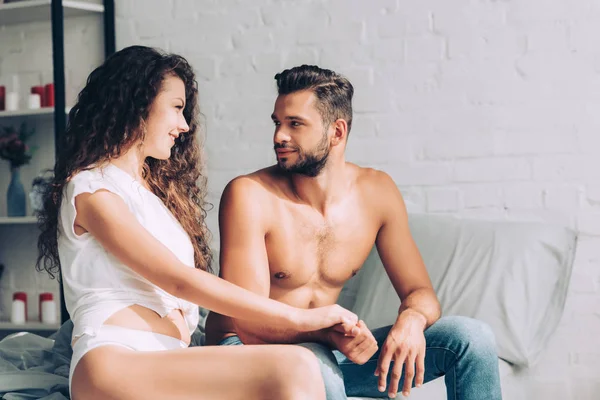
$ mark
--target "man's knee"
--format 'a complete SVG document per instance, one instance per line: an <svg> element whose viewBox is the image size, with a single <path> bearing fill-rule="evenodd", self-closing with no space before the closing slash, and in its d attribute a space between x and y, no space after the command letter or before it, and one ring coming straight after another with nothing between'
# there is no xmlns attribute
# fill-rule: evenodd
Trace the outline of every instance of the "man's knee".
<svg viewBox="0 0 600 400"><path fill-rule="evenodd" d="M462 348L472 354L497 361L497 357L495 337L493 332L489 325L481 321L471 318L459 316L451 316L442 318L435 323L438 329L443 329L445 333L451 341L460 343Z"/></svg>
<svg viewBox="0 0 600 400"><path fill-rule="evenodd" d="M493 332L489 325L479 320L467 317L457 316L443 317L437 322L444 325L449 334L456 338L473 344L473 345L485 347L495 347L495 337Z"/></svg>

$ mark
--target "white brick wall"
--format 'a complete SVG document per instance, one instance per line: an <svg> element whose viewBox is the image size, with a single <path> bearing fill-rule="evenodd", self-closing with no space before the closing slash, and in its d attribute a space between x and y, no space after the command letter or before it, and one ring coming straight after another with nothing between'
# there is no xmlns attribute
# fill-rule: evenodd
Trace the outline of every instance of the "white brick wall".
<svg viewBox="0 0 600 400"><path fill-rule="evenodd" d="M215 206L226 182L234 176L273 163L270 114L276 93L273 75L281 69L303 63L316 63L347 75L355 86L355 121L346 152L349 160L387 170L399 185L411 210L452 213L471 217L542 220L564 224L582 231L565 317L542 362L522 378L530 383L526 392L514 395L524 399L553 398L594 399L600 388L600 234L600 45L600 4L595 0L525 0L520 2L417 0L331 0L327 1L241 0L216 1L166 0L161 1L125 0L117 1L117 47L138 43L160 46L188 57L199 71L201 102L207 122L207 148L211 194ZM217 242L216 208L210 215L210 226Z"/></svg>

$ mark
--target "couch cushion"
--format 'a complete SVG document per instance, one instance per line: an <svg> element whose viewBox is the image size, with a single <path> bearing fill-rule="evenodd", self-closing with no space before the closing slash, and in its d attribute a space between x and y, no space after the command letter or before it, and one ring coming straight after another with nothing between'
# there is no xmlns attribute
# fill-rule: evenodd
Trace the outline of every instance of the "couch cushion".
<svg viewBox="0 0 600 400"><path fill-rule="evenodd" d="M516 365L529 366L536 362L558 323L563 311L576 245L576 234L568 229L543 223L471 220L439 215L412 214L409 219L411 231L424 260L442 307L443 315L460 315L472 317L487 322L495 332L499 357ZM339 303L354 310L372 329L394 323L400 302L374 249L359 274L347 284L342 293Z"/></svg>

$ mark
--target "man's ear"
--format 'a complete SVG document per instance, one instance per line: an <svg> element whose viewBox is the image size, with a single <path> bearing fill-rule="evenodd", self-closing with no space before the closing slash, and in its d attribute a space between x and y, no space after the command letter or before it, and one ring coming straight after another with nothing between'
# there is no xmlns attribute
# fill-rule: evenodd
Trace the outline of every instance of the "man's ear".
<svg viewBox="0 0 600 400"><path fill-rule="evenodd" d="M347 121L341 118L333 122L332 126L334 130L331 142L332 145L337 145L346 141L348 132L347 130L348 128Z"/></svg>

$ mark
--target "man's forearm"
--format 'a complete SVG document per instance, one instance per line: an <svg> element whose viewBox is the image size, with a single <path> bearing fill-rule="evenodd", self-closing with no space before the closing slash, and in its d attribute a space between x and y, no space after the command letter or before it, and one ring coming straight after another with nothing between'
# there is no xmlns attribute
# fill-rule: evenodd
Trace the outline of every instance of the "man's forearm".
<svg viewBox="0 0 600 400"><path fill-rule="evenodd" d="M425 329L431 325L439 319L441 315L441 308L437 297L432 289L426 288L422 288L414 291L402 301L399 311L400 316L405 312L413 311L418 313L423 316L425 321L424 328Z"/></svg>
<svg viewBox="0 0 600 400"><path fill-rule="evenodd" d="M265 326L260 327L255 324L249 324L248 321L234 321L236 332L240 339L245 344L292 344L308 342L313 342L328 343L328 329L309 332L297 332L290 330L282 330Z"/></svg>

